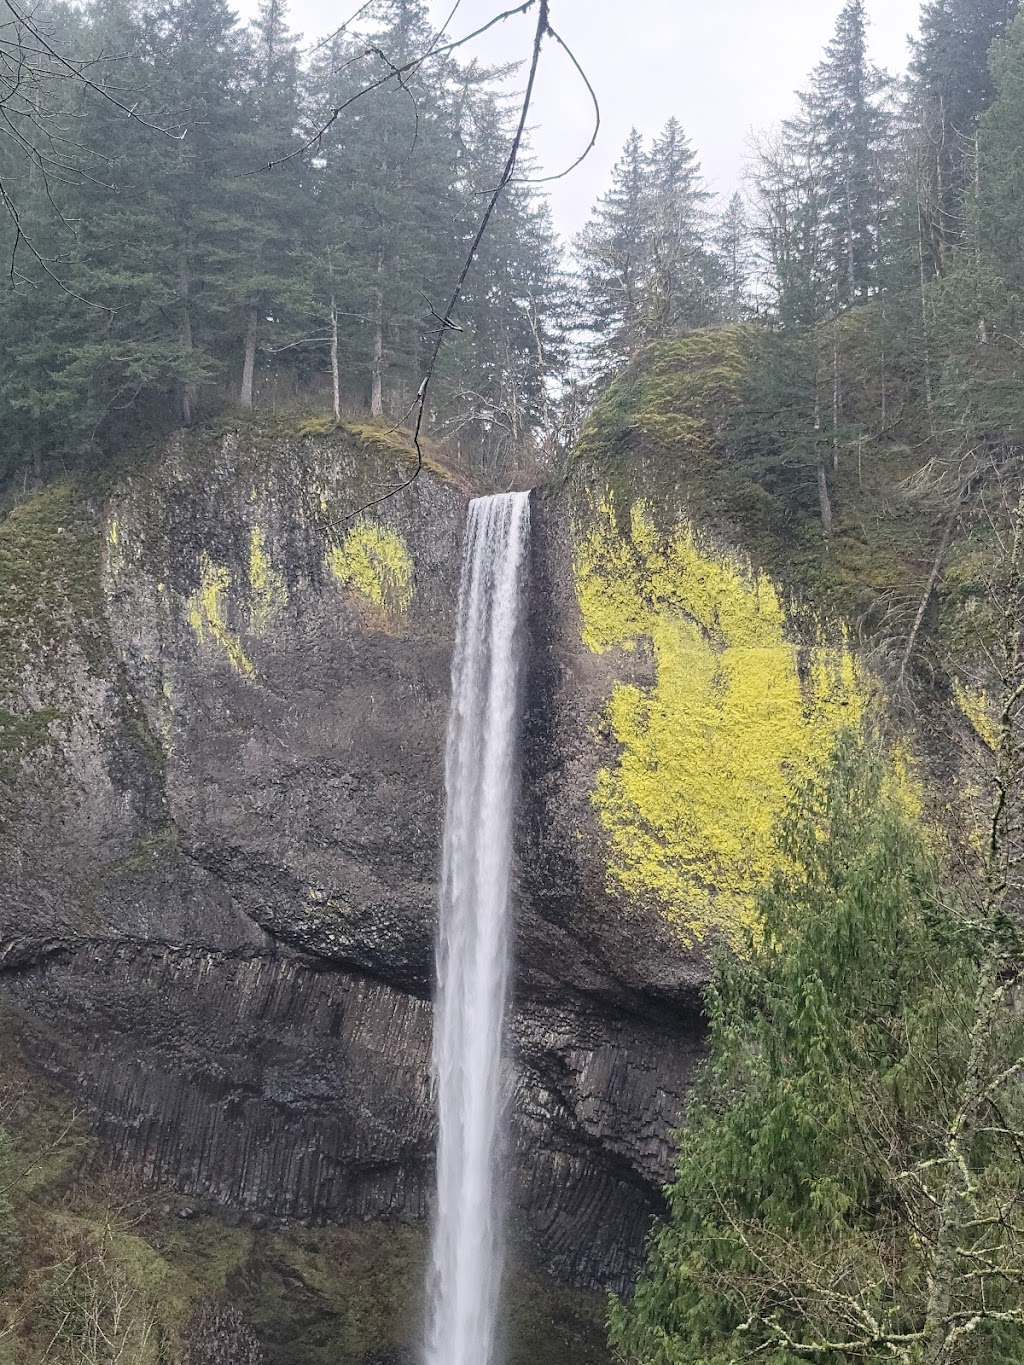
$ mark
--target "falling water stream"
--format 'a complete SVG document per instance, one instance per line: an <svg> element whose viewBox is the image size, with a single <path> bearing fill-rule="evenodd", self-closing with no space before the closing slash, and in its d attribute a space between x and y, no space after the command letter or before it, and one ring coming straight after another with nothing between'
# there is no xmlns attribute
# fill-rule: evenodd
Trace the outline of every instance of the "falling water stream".
<svg viewBox="0 0 1024 1365"><path fill-rule="evenodd" d="M501 1133L501 1058L508 955L507 923L513 818L516 793L521 623L530 529L529 494L510 494L477 499L470 506L463 563L446 762L446 814L437 956L434 1061L438 1098L437 1208L433 1236L426 1365L493 1365L502 1259L501 1214L498 1162Z"/></svg>

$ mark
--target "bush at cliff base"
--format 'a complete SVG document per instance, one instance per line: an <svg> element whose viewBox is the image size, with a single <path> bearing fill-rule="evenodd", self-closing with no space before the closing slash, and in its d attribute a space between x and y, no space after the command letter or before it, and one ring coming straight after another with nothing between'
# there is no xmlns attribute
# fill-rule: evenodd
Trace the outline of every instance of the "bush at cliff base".
<svg viewBox="0 0 1024 1365"><path fill-rule="evenodd" d="M975 1009L976 948L924 838L908 817L881 764L858 739L841 739L831 773L804 787L780 830L789 865L759 902L764 932L750 934L747 957L721 960L709 996L711 1051L683 1132L667 1219L651 1234L648 1263L631 1304L612 1300L609 1329L617 1360L634 1365L794 1365L801 1359L916 1362L925 1355L912 1340L902 1352L870 1334L915 1336L924 1324L948 1136L956 1119ZM991 1134L1022 1127L1015 1084L1000 1091L1001 1115L988 1114L967 1156L980 1217L967 1220L949 1314L985 1299L985 1313L943 1364L994 1365L1024 1359L1024 1327L1005 1319L1024 1308L1021 1279L969 1274L990 1265L1020 1269L1013 1226L999 1211L1019 1208L1024 1185L1018 1144ZM1007 1009L1002 1034L987 1040L994 1071L1022 1055L1019 1012ZM856 1352L834 1348L856 1340Z"/></svg>

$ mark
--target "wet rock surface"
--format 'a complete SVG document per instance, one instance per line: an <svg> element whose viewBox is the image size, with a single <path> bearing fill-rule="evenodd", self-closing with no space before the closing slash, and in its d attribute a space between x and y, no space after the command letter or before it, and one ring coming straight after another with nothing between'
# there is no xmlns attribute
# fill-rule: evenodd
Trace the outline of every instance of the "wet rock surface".
<svg viewBox="0 0 1024 1365"><path fill-rule="evenodd" d="M21 704L60 709L47 744L0 767L0 840L5 882L0 909L0 980L19 1014L28 1055L84 1103L107 1148L204 1204L260 1217L306 1220L423 1219L429 1210L435 1132L429 1073L433 935L443 803L443 751L466 493L432 471L366 519L349 517L368 494L399 483L407 467L397 455L340 439L277 441L259 450L232 436L200 450L180 446L150 472L84 509L96 532L103 603L71 638L59 683L24 669ZM523 725L523 792L518 820L514 999L510 1008L510 1180L515 1224L559 1276L585 1285L626 1285L669 1170L670 1143L701 1046L699 992L706 969L656 913L608 893L603 844L590 796L603 753L596 722L614 680L649 663L587 654L580 643L567 508L558 497L535 495L529 653Z"/></svg>

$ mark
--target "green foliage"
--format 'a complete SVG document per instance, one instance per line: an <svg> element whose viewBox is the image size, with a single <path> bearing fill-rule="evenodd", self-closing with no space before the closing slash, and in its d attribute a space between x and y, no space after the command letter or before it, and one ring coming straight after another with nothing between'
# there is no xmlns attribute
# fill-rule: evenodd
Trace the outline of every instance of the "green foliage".
<svg viewBox="0 0 1024 1365"><path fill-rule="evenodd" d="M746 959L720 961L709 993L710 1057L680 1140L676 1179L669 1191L670 1214L651 1237L648 1266L631 1304L612 1304L611 1341L629 1365L732 1365L755 1359L790 1365L809 1354L786 1344L861 1341L852 1353L826 1349L829 1359L892 1360L886 1336L919 1332L924 1318L939 1181L928 1182L957 1113L977 976L976 944L952 930L936 863L884 764L851 736L838 750L833 769L806 787L779 834L789 868L761 898L761 930L751 938ZM1019 1198L1021 1173L1007 1150L974 1151L981 1191ZM1019 1360L1020 1330L981 1324L971 1338L969 1358L974 1363ZM994 1060L1017 1055L1021 1023L1008 1015L992 1042ZM1013 1305L1015 1292L992 1284L990 1304ZM999 1233L994 1233L985 1254L999 1256Z"/></svg>
<svg viewBox="0 0 1024 1365"><path fill-rule="evenodd" d="M592 358L604 374L633 358L644 345L687 328L709 324L723 312L723 286L728 286L728 265L716 255L706 205L711 196L704 184L697 158L678 121L672 117L648 150L634 128L613 171L612 188L600 199L576 244L583 290L581 322L593 336ZM737 242L733 223L732 285L736 288Z"/></svg>
<svg viewBox="0 0 1024 1365"><path fill-rule="evenodd" d="M929 264L939 273L944 273L957 252L969 243L965 210L977 170L973 153L978 120L991 103L995 92L988 60L993 43L1004 35L1019 8L1019 0L925 0L912 66L916 86L917 114L924 135L919 143L920 200Z"/></svg>
<svg viewBox="0 0 1024 1365"><path fill-rule="evenodd" d="M93 513L76 485L64 479L16 506L0 523L0 704L19 696L23 670L33 664L49 676L58 676L67 663L67 647L72 638L89 660L99 644L101 544ZM38 742L55 715L46 707L32 716L3 721L0 748L9 747L15 738Z"/></svg>
<svg viewBox="0 0 1024 1365"><path fill-rule="evenodd" d="M713 455L715 436L723 430L730 407L737 401L746 367L744 342L748 334L737 328L693 333L653 344L612 383L597 405L581 437L576 454L580 457L595 457L600 461L611 457L640 456L647 450L673 457L678 463L699 462Z"/></svg>
<svg viewBox="0 0 1024 1365"><path fill-rule="evenodd" d="M447 57L421 61L399 81L388 74L438 44L423 4L366 6L365 31L345 30L302 61L281 0L267 0L244 29L222 0L148 0L136 7L94 1L80 8L48 7L45 22L55 51L71 50L89 65L94 83L139 113L135 121L94 91L67 79L64 98L46 114L50 153L34 158L11 138L0 141L0 176L20 226L0 213L0 252L11 260L10 285L0 293L0 413L6 433L0 477L20 468L37 481L59 455L65 467L121 440L191 422L233 397L246 405L324 391L333 329L344 403L404 416L422 378L437 326L479 224L483 188L495 184L508 153L511 119L494 74ZM506 464L534 440L547 408L546 380L562 359L552 312L559 276L546 207L528 184L515 184L506 196L465 288L437 381L455 409L451 421L467 457ZM304 153L312 132L330 121L332 127ZM330 112L355 100L336 123Z"/></svg>
<svg viewBox="0 0 1024 1365"><path fill-rule="evenodd" d="M643 497L659 525L670 526L680 514L735 541L756 566L770 572L799 601L861 622L873 632L890 629L897 607L903 622L918 608L926 574L918 547L935 539L934 510L910 497L903 488L926 457L912 447L921 418L917 398L895 358L887 371L880 360L880 338L888 324L884 311L866 304L813 335L767 332L751 324L693 333L654 344L627 367L599 399L582 433L569 475L581 489L598 473L623 511ZM841 343L842 373L848 400L839 429L814 430L814 364L831 362L836 325ZM830 475L837 519L830 541L822 536L815 476L816 461L838 456L839 467ZM886 402L895 430L883 437L873 435Z"/></svg>

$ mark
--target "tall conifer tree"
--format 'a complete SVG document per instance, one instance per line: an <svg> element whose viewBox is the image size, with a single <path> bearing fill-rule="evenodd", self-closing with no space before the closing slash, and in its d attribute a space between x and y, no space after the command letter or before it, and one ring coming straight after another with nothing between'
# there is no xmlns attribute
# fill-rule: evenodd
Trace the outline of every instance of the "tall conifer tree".
<svg viewBox="0 0 1024 1365"><path fill-rule="evenodd" d="M867 21L864 0L848 0L839 17L834 36L812 76L810 88L801 97L801 117L790 125L791 135L803 143L805 157L816 165L816 180L823 207L821 219L822 249L833 277L835 307L839 309L866 300L877 286L880 247L879 234L885 191L882 170L890 128L879 101L886 80L870 63L867 48Z"/></svg>
<svg viewBox="0 0 1024 1365"><path fill-rule="evenodd" d="M920 37L916 40L912 67L919 106L921 137L919 152L922 170L921 199L931 266L941 274L950 266L955 249L964 243L966 206L976 179L977 122L995 95L988 59L993 42L1004 34L1019 9L1019 0L926 0L922 12Z"/></svg>
<svg viewBox="0 0 1024 1365"><path fill-rule="evenodd" d="M576 243L586 307L586 324L595 336L594 352L601 367L612 368L633 356L645 339L645 297L650 225L647 214L647 159L641 135L633 128L613 170L611 187L599 200Z"/></svg>

